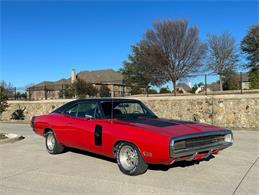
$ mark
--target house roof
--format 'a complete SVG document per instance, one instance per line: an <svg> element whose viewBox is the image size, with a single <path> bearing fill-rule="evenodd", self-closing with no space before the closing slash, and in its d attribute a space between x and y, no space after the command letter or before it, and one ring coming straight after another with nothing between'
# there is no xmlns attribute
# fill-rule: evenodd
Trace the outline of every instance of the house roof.
<svg viewBox="0 0 260 195"><path fill-rule="evenodd" d="M122 83L123 79L123 78L122 74L111 69L106 69L108 70L104 70L88 71L82 71L77 74L77 78L79 78L86 81L86 82L95 83L112 83L117 84Z"/></svg>
<svg viewBox="0 0 260 195"><path fill-rule="evenodd" d="M79 78L86 81L86 82L93 83L98 83L111 84L109 83L118 84L122 84L123 82L123 78L122 74L111 69L106 69L108 70L87 71L82 71L77 74L77 78ZM50 90L61 90L63 86L71 83L71 78L65 79L64 78L57 81L44 81L30 87L31 88L29 89L42 90L45 88L49 89Z"/></svg>
<svg viewBox="0 0 260 195"><path fill-rule="evenodd" d="M189 85L185 83L178 83L176 87L179 88L181 88L188 92L189 91L191 91L191 89Z"/></svg>
<svg viewBox="0 0 260 195"><path fill-rule="evenodd" d="M61 79L57 81L44 81L30 87L29 88L33 90L35 89L36 90L44 90L42 89L47 88L49 90L58 90L62 89L63 86L69 84L70 84L70 79Z"/></svg>

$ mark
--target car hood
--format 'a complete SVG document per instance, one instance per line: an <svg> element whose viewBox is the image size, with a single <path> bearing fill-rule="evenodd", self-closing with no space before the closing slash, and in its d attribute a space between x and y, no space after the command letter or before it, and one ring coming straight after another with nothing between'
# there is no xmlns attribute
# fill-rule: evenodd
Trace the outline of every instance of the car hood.
<svg viewBox="0 0 260 195"><path fill-rule="evenodd" d="M137 118L132 118L116 119L116 122L125 125L133 126L158 133L168 136L172 137L185 135L188 134L200 133L219 130L223 130L221 128L211 125L199 123L191 121L172 120L159 118L153 118L135 117Z"/></svg>

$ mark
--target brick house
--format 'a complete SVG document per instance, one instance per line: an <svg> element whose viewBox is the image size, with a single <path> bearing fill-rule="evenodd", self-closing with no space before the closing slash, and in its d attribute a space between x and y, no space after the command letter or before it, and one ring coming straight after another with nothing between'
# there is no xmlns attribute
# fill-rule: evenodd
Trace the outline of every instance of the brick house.
<svg viewBox="0 0 260 195"><path fill-rule="evenodd" d="M52 99L57 99L61 98L60 95L61 90L65 89L66 86L71 84L77 80L78 78L83 80L89 83L91 83L99 90L102 85L106 85L110 90L110 96L113 97L119 97L126 96L130 95L130 87L126 86L123 82L123 78L122 74L118 72L111 69L104 70L88 71L82 71L77 74L76 73L74 69L71 72L71 77L67 79L61 79L57 81L44 81L35 85L32 86L27 89L28 96L31 100Z"/></svg>

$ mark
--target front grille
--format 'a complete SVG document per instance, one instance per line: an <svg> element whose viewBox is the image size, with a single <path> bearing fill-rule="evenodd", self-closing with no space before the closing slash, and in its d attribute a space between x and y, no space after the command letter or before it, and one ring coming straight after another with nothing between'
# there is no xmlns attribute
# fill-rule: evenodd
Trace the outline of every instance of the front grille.
<svg viewBox="0 0 260 195"><path fill-rule="evenodd" d="M209 145L220 143L224 141L224 136L222 135L209 135L211 136L207 136L199 137L189 138L182 140L175 141L174 146L174 150L184 149L189 148L194 148Z"/></svg>
<svg viewBox="0 0 260 195"><path fill-rule="evenodd" d="M205 132L194 134L189 134L172 138L170 144L170 156L176 158L189 157L190 155L190 159L194 159L194 155L202 153L208 155L217 150L221 150L228 147L232 145L232 142L226 142L225 139L225 135L230 134L232 135L232 132L229 130L220 130L218 131Z"/></svg>

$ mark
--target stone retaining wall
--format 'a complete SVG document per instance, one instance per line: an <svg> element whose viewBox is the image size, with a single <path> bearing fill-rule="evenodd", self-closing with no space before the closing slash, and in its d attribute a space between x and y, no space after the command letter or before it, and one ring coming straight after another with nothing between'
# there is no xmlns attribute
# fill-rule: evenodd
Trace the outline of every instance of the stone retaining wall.
<svg viewBox="0 0 260 195"><path fill-rule="evenodd" d="M258 119L259 113L259 94L245 94L241 95L226 95L204 96L195 96L163 97L133 97L142 101L160 117L167 118L171 118L185 120L199 120L199 121L223 127L245 129L258 129L259 127ZM26 107L25 114L25 120L30 122L30 118L34 115L39 115L48 113L63 104L72 100L50 100L46 101L9 101L9 107L7 111L2 114L2 120L10 120L11 113L20 106L22 108Z"/></svg>

